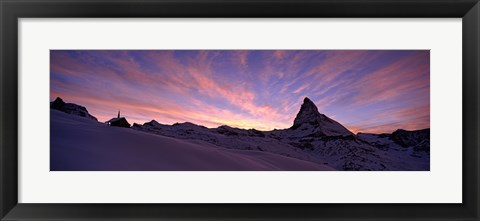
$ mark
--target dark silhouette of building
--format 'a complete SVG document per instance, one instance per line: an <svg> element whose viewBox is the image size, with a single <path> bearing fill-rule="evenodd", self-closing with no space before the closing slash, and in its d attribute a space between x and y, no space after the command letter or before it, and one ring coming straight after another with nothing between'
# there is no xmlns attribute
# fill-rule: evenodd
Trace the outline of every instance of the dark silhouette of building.
<svg viewBox="0 0 480 221"><path fill-rule="evenodd" d="M113 118L108 121L104 122L107 124L111 126L121 127L130 128L131 125L128 122L125 117L120 117L120 111L118 111L118 114L116 118Z"/></svg>

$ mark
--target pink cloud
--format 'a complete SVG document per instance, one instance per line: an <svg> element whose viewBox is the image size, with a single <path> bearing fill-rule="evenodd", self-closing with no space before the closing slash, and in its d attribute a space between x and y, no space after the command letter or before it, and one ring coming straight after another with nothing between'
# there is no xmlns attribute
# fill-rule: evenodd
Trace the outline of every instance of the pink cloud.
<svg viewBox="0 0 480 221"><path fill-rule="evenodd" d="M359 89L355 100L354 105L359 105L391 99L401 94L408 93L416 89L420 89L429 86L429 79L428 75L426 77L422 77L422 73L428 74L430 69L429 64L419 65L422 63L419 63L428 51L415 54L407 59L400 60L386 67L374 72L355 82L351 87ZM425 88L425 96L429 96L429 88Z"/></svg>
<svg viewBox="0 0 480 221"><path fill-rule="evenodd" d="M171 120L186 120L210 122L209 126L216 126L224 124L235 125L241 127L270 129L287 126L278 120L285 117L269 105L255 105L255 94L249 91L246 85L238 85L220 84L212 78L212 63L208 53L200 53L196 59L191 61L189 65L178 64L170 53L150 54L149 59L160 67L176 74L157 75L143 71L141 66L126 54L121 57L111 56L108 52L104 52L103 57L114 63L123 74L118 73L102 66L96 65L84 66L69 58L62 58L62 63L69 65L68 69L58 65L52 65L52 71L58 71L73 76L83 77L82 71L87 70L94 75L99 74L105 75L107 79L117 79L115 85L111 85L110 91L119 91L122 95L116 97L111 94L107 95L102 92L104 98L96 98L94 91L90 91L81 87L69 88L75 93L63 93L51 92L51 99L57 96L63 97L67 101L76 102L90 106L93 112L102 121L107 120L114 115L104 114L105 107L109 106L113 114L120 108L125 115L136 115L145 116L151 119L159 119L171 124ZM179 93L188 94L193 90L213 98L221 98L254 116L248 117L230 112L220 111L221 108L202 103L195 104L209 110L205 113L201 113L196 110L190 110L184 106L165 106L165 104L177 102L167 99L160 99L148 91L160 86ZM140 97L144 100L149 98L151 103L141 103L130 100L126 100L126 96L131 97ZM126 87L131 81L144 86L141 91ZM72 87L72 85L64 85L60 82L56 82L57 89ZM259 121L257 117L261 117L266 120ZM211 117L216 113L221 117Z"/></svg>
<svg viewBox="0 0 480 221"><path fill-rule="evenodd" d="M143 51L141 62L128 51L96 51L95 55L101 57L106 64L98 62L94 56L82 56L83 61L58 53L52 53L52 62L50 70L89 83L74 85L56 80L52 83L56 88L51 93L51 99L59 95L68 102L77 102L86 106L95 115L103 120L107 120L120 108L125 115L130 115L135 122L140 123L153 119L168 124L184 121L200 122L206 126L213 127L225 124L238 127L263 129L286 128L290 126L304 96L316 96L315 102L322 113L335 104L341 108L353 108L381 101L394 101L396 97L408 93L414 96L428 96L425 100L429 100L428 76L424 78L417 78L424 73L429 73L429 65L421 65L416 59L423 56L421 53L408 59L400 60L353 81L348 78L339 78L347 71L362 71L358 68L380 59L382 53L366 57L367 51L328 51L321 61L314 65L307 63L312 56L321 56L317 52L313 52L280 50L267 52L272 55L266 62L262 70L253 74L248 72L253 65L248 64L251 51L235 51L230 58L239 69L241 77L248 78L248 81L238 79L230 73L221 73L224 69L216 67L215 59L222 57L220 51L205 51L193 52L189 58L178 59L173 51ZM395 126L404 126L410 128L425 125L429 118L424 117L415 123L400 123L410 114L420 117L418 113L413 113L398 108L390 110L391 116L381 116L384 122L371 122L351 123L346 125L353 130L377 131ZM349 90L329 90L345 86ZM144 62L154 67L146 68ZM328 91L328 96L322 96ZM338 113L324 113L330 115Z"/></svg>

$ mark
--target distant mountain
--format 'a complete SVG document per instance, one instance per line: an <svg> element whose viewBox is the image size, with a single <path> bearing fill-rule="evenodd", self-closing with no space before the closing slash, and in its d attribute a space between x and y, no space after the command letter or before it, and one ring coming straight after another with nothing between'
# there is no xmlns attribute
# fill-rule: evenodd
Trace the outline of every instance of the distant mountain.
<svg viewBox="0 0 480 221"><path fill-rule="evenodd" d="M93 120L97 121L97 118L92 115L88 113L87 109L83 106L78 105L73 103L66 103L59 97L58 97L50 104L50 108L53 109L59 110L66 113L75 115L92 119Z"/></svg>
<svg viewBox="0 0 480 221"><path fill-rule="evenodd" d="M383 149L387 148L392 145L388 143L389 142L393 142L393 143L406 149L410 148L416 152L430 152L430 129L428 128L426 129L410 131L399 129L395 131L391 134L376 134L360 133L356 136L365 140L370 140L373 145L379 148L383 148ZM384 142L387 140L388 142Z"/></svg>
<svg viewBox="0 0 480 221"><path fill-rule="evenodd" d="M420 150L424 150L429 151L430 135L430 129L426 129L414 131L410 131L399 129L398 129L390 135L390 138L396 143L403 147L419 147L416 149Z"/></svg>

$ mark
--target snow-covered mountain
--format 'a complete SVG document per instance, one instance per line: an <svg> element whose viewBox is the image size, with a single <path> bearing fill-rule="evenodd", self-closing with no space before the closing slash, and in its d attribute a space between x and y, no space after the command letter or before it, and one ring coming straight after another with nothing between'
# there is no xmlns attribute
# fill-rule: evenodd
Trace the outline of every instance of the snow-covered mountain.
<svg viewBox="0 0 480 221"><path fill-rule="evenodd" d="M221 126L217 128L208 128L190 123L175 124L171 126L152 121L142 125L136 124L132 127L134 129L176 138L205 141L228 149L257 150L270 152L330 166L339 170L429 170L429 129L413 131L398 130L391 134L361 134L355 135L342 125L334 120L319 112L317 106L306 97L291 127L286 129L269 131L260 131L253 129L248 130L226 126Z"/></svg>
<svg viewBox="0 0 480 221"><path fill-rule="evenodd" d="M246 151L263 152L309 162L338 170L394 170L398 171L413 170L430 170L430 136L429 129L414 131L398 130L390 134L372 134L360 133L356 135L339 123L319 112L315 104L306 97L291 127L286 129L269 131L261 131L253 129L243 129L230 127L225 125L217 128L209 128L188 122L169 125L161 124L154 120L143 124L135 124L131 127L134 130L177 139L197 144L208 144L225 149Z"/></svg>
<svg viewBox="0 0 480 221"><path fill-rule="evenodd" d="M339 123L331 119L323 114L319 113L318 109L314 103L310 99L306 97L303 102L299 111L294 121L293 126L289 129L292 131L290 134L305 136L349 136L354 134L349 130Z"/></svg>
<svg viewBox="0 0 480 221"><path fill-rule="evenodd" d="M50 107L51 109L55 109L66 113L75 115L92 119L93 120L97 121L97 118L92 115L88 113L87 109L83 106L78 105L73 103L65 103L61 98L57 97L54 101L50 103Z"/></svg>

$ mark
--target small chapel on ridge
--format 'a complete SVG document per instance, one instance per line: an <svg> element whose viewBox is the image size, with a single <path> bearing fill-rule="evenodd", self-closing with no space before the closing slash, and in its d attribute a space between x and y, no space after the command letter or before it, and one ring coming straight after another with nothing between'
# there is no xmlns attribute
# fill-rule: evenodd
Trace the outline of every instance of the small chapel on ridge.
<svg viewBox="0 0 480 221"><path fill-rule="evenodd" d="M118 114L116 118L109 119L111 120L104 122L110 126L122 127L129 128L130 128L131 125L128 122L125 117L120 117L120 111L119 109Z"/></svg>

